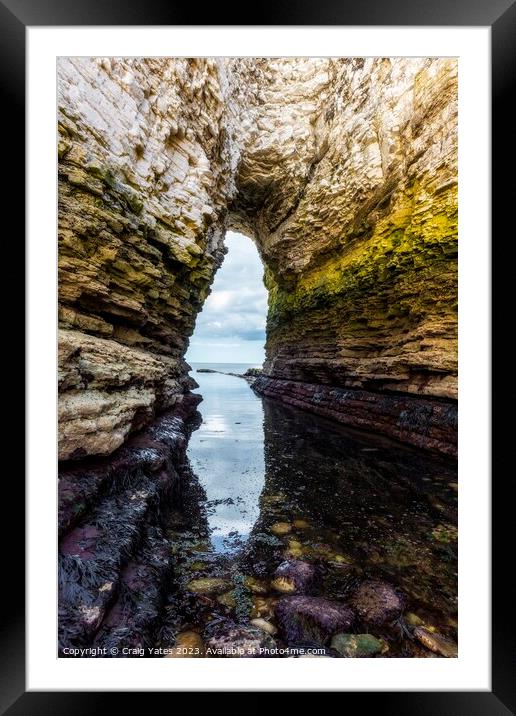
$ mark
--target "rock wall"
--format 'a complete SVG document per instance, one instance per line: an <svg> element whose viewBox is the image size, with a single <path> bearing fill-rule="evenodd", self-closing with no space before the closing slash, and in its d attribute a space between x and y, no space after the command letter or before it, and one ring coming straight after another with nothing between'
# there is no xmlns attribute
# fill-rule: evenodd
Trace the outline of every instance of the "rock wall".
<svg viewBox="0 0 516 716"><path fill-rule="evenodd" d="M61 471L58 506L59 556L59 648L61 656L78 655L64 649L94 646L107 650L122 645L143 646L158 627L165 590L174 569L173 550L166 529L179 508L183 508L185 493L195 481L189 473L185 453L190 431L196 425L191 419L200 397L193 394L186 397L174 410L163 413L151 425L132 436L111 456L73 463Z"/></svg>
<svg viewBox="0 0 516 716"><path fill-rule="evenodd" d="M224 124L224 105L216 61L81 58L59 60L59 243L60 405L60 459L111 453L134 430L149 422L156 413L173 406L190 386L183 358L196 316L206 296L215 271L222 261L227 197L233 183L230 145Z"/></svg>
<svg viewBox="0 0 516 716"><path fill-rule="evenodd" d="M358 60L336 64L331 93L319 129L324 150L311 166L302 194L286 216L264 217L259 234L265 257L272 256L267 278L270 294L266 370L273 376L351 387L456 398L457 185L456 70L454 61Z"/></svg>
<svg viewBox="0 0 516 716"><path fill-rule="evenodd" d="M183 358L197 315L224 254L223 237L228 226L243 231L255 239L264 263L269 297L265 375L254 387L289 400L294 383L297 404L312 410L314 386L334 387L353 397L353 411L341 400L338 419L355 425L357 413L362 424L383 431L399 408L400 396L424 397L418 425L398 432L400 439L454 453L457 379L456 315L457 279L457 68L455 60L405 59L132 59L78 58L59 61L59 133L60 459L112 453L133 432L181 401L191 386ZM448 417L437 443L431 434L445 412ZM371 396L378 396L379 416L370 414Z"/></svg>
<svg viewBox="0 0 516 716"><path fill-rule="evenodd" d="M452 456L456 456L457 414L456 404L408 394L393 394L338 387L328 385L281 379L261 375L252 384L253 389L258 393L344 424L350 427L368 430L386 435L399 441Z"/></svg>
<svg viewBox="0 0 516 716"><path fill-rule="evenodd" d="M269 124L259 118L254 141L247 145L237 178L239 193L235 206L253 217L252 228L265 262L269 302L265 372L272 380L260 379L254 389L317 412L329 414L347 424L372 428L414 444L456 454L457 344L457 69L455 60L355 59L331 61L326 69L330 84L317 83L324 73L312 77L303 93L303 122L287 116L284 124L273 121L289 98L288 92L272 93L260 107ZM407 395L431 397L418 403L404 399ZM269 187L272 178L273 190L261 196L255 187ZM340 389L338 402L331 398L331 387ZM260 197L251 209L247 196ZM272 158L265 164L262 155Z"/></svg>

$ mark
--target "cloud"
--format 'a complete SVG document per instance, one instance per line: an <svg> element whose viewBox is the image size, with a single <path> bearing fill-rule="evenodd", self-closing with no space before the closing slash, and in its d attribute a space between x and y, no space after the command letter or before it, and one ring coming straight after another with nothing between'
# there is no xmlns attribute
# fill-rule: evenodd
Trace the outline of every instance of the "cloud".
<svg viewBox="0 0 516 716"><path fill-rule="evenodd" d="M267 292L263 282L263 267L254 243L248 238L229 231L225 240L228 250L223 263L216 275L211 291L197 320L195 331L190 343L187 359L194 362L239 362L238 358L242 358L242 362L252 362L261 363L263 359L263 344L265 340L265 325L267 309Z"/></svg>

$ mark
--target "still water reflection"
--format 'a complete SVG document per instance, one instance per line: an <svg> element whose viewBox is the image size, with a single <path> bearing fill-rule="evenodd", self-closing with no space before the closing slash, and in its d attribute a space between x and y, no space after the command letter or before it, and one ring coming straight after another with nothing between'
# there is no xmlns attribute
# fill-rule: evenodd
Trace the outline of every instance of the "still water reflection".
<svg viewBox="0 0 516 716"><path fill-rule="evenodd" d="M212 545L215 552L230 552L235 550L249 535L259 516L259 497L264 486L265 478L263 411L262 400L250 389L246 380L218 373L209 374L194 372L195 380L200 384L196 392L203 396L201 407L202 423L197 431L193 433L189 443L188 454L191 466L206 491L207 498L206 507ZM210 369L239 373L243 372L250 366L238 364L210 364ZM193 364L194 369L204 366L200 364Z"/></svg>
<svg viewBox="0 0 516 716"><path fill-rule="evenodd" d="M195 523L190 515L182 527L171 529L179 567L170 613L175 632L193 628L206 637L215 624L247 624L252 617L263 616L274 625L274 605L279 596L273 573L286 558L312 563L318 573L310 594L345 603L364 580L380 580L394 586L404 597L404 613L398 621L384 625L374 632L390 646L385 656L433 656L412 637L414 624L422 624L442 636L457 639L457 488L455 463L398 444L378 436L351 431L316 416L255 395L244 379L226 375L194 372L203 400L199 407L204 422L193 434L187 451L191 467L204 491L204 510ZM247 366L211 365L212 369L243 373Z"/></svg>

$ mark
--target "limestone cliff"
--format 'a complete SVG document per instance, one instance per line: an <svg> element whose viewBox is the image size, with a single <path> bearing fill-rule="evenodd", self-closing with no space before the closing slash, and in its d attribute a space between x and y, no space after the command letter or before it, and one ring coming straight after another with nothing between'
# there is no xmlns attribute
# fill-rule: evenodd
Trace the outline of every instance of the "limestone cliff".
<svg viewBox="0 0 516 716"><path fill-rule="evenodd" d="M183 357L196 317L223 256L223 236L227 197L233 185L231 153L218 68L213 61L150 59L64 59L59 62L59 267L60 373L60 458L110 453L135 429L150 421L154 414L176 403L190 386Z"/></svg>
<svg viewBox="0 0 516 716"><path fill-rule="evenodd" d="M255 389L353 425L368 426L415 444L453 454L456 434L457 328L457 66L453 59L121 59L79 58L59 61L59 179L60 459L111 453L131 433L180 400L190 387L183 358L196 319L224 253L223 236L228 227L240 229L255 239L264 263L269 302L265 375L255 383Z"/></svg>

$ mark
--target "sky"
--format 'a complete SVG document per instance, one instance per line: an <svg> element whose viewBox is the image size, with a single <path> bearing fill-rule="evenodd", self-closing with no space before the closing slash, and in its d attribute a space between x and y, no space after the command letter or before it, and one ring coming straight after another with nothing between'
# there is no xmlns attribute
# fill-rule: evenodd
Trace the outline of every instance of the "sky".
<svg viewBox="0 0 516 716"><path fill-rule="evenodd" d="M263 283L263 268L256 246L249 238L234 232L227 232L225 241L228 251L221 266L216 274L211 292L197 318L196 326L186 356L187 362L222 363L245 363L261 365L264 359L265 325L267 310L267 291Z"/></svg>

